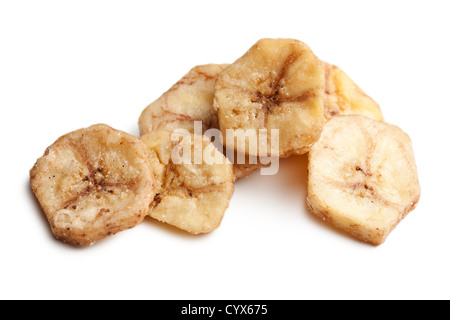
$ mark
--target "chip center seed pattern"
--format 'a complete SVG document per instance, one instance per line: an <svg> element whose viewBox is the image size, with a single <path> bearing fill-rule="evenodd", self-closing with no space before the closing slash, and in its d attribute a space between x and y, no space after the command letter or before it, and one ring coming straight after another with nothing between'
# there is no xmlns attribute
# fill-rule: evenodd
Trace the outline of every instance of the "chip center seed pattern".
<svg viewBox="0 0 450 320"><path fill-rule="evenodd" d="M314 142L318 139L324 119L323 113L324 99L324 72L322 64L314 54L309 47L299 41L290 39L263 39L256 44L242 57L224 71L217 80L214 107L218 112L220 129L226 138L226 130L235 130L240 129L247 130L274 129L279 130L280 145L279 152L280 157L286 157L292 154L301 154L306 153ZM257 156L266 156L265 151L259 147L255 154L247 144L243 145L233 142L236 151ZM227 147L231 142L225 139Z"/></svg>
<svg viewBox="0 0 450 320"><path fill-rule="evenodd" d="M61 240L77 246L89 245L107 236L135 226L145 218L148 206L154 195L154 184L152 171L149 163L147 150L144 144L137 138L104 125L98 125L67 134L56 141L37 162L31 171L31 185L48 219L53 232Z"/></svg>
<svg viewBox="0 0 450 320"><path fill-rule="evenodd" d="M335 117L326 123L320 139L313 147L309 155L309 171L307 204L311 211L320 217L330 221L334 225L345 230L360 239L377 245L383 243L389 234L395 227L418 203L420 195L420 188L410 139L405 133L395 126L373 120L357 115Z"/></svg>
<svg viewBox="0 0 450 320"><path fill-rule="evenodd" d="M212 231L219 226L233 194L234 186L233 166L221 152L217 150L209 140L204 137L199 139L201 145L195 146L195 141L198 136L190 135L182 137L182 141L172 141L170 132L164 131L156 131L141 137L142 141L150 148L151 160L154 166L160 168L156 171L155 180L157 184L157 193L148 213L150 217L154 218L162 222L167 223L193 234L207 233ZM190 151L189 164L174 164L170 154L178 146ZM214 161L213 163L194 164L194 156L196 151L203 153L209 151ZM195 150L198 146L200 150Z"/></svg>

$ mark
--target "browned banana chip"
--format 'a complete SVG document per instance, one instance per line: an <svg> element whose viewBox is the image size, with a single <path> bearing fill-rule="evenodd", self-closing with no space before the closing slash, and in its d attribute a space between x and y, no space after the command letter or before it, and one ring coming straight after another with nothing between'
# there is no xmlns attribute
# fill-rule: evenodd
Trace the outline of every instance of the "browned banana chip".
<svg viewBox="0 0 450 320"><path fill-rule="evenodd" d="M337 115L361 115L374 120L384 121L384 119L379 105L359 88L351 78L343 71L337 67L324 62L325 70L325 118L328 120Z"/></svg>
<svg viewBox="0 0 450 320"><path fill-rule="evenodd" d="M192 234L208 233L219 227L232 196L234 188L233 166L226 158L206 137L197 135L188 135L172 141L173 133L166 131L155 131L150 134L144 135L141 139L150 148L150 157L153 164L157 189L157 194L148 212L149 216L162 222L167 223ZM174 161L174 155L182 155L183 162Z"/></svg>
<svg viewBox="0 0 450 320"><path fill-rule="evenodd" d="M139 120L139 124L141 136L156 130L163 130L172 131L176 129L185 129L194 134L194 121L201 121L203 126L203 132L210 128L218 128L217 112L213 109L214 89L216 80L219 75L228 65L209 64L195 67L168 91L144 110Z"/></svg>
<svg viewBox="0 0 450 320"><path fill-rule="evenodd" d="M313 147L309 155L309 172L307 205L313 213L350 233L359 239L378 245L384 242L389 234L408 213L414 209L420 198L420 188L413 150L409 136L397 127L357 115L332 117L325 125L320 139Z"/></svg>
<svg viewBox="0 0 450 320"><path fill-rule="evenodd" d="M219 115L219 123L226 145L242 153L261 156L272 155L277 152L272 144L272 130L279 130L279 154L282 158L294 154L302 154L308 152L311 146L319 137L324 120L324 74L323 65L307 45L299 41L290 39L263 39L258 42L242 57L221 73L217 81L214 105ZM258 138L256 150L252 149L249 143L240 143L236 141L244 138L242 134L249 131L260 137L260 130L267 129L267 151ZM227 132L229 130L241 130L227 137Z"/></svg>
<svg viewBox="0 0 450 320"><path fill-rule="evenodd" d="M47 217L54 235L62 241L78 246L86 246L115 233L134 227L145 218L149 205L155 194L153 183L153 173L151 169L146 146L138 138L104 125L96 125L89 128L76 131L63 136L55 142L37 162L30 173L32 188Z"/></svg>

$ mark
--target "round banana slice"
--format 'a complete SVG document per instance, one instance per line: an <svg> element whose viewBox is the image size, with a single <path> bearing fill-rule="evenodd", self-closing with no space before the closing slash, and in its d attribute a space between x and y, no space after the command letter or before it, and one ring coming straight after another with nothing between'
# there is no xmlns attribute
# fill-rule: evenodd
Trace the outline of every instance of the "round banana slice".
<svg viewBox="0 0 450 320"><path fill-rule="evenodd" d="M362 240L378 245L384 242L389 234L406 215L414 209L420 198L420 188L413 150L409 136L397 127L357 115L334 117L325 124L320 140L314 145L309 154L309 174L307 204L311 211L318 216Z"/></svg>
<svg viewBox="0 0 450 320"><path fill-rule="evenodd" d="M214 87L218 76L228 65L209 64L195 67L168 91L144 110L139 120L139 125L141 136L156 130L163 130L172 131L176 129L182 128L194 133L194 121L201 121L203 126L203 132L211 128L218 128L217 112L213 109Z"/></svg>
<svg viewBox="0 0 450 320"><path fill-rule="evenodd" d="M355 83L346 73L336 66L323 62L325 69L325 102L324 106L325 110L325 118L328 120L337 115L361 115L374 120L384 121L384 119L379 105L359 88Z"/></svg>
<svg viewBox="0 0 450 320"><path fill-rule="evenodd" d="M219 227L234 191L234 184L233 167L227 159L206 137L197 135L188 135L172 140L172 133L165 131L155 131L150 134L145 135L140 139L149 147L151 161L155 176L157 193L148 211L149 216L162 222L167 223L192 234L208 233ZM180 153L182 157L182 163L176 158Z"/></svg>
<svg viewBox="0 0 450 320"><path fill-rule="evenodd" d="M30 172L32 188L47 217L54 235L61 240L76 246L86 246L115 233L131 228L142 222L146 215L150 202L154 199L153 173L151 169L146 146L136 137L101 124L70 133L58 139L37 162Z"/></svg>
<svg viewBox="0 0 450 320"><path fill-rule="evenodd" d="M313 143L319 138L324 119L324 72L322 64L308 46L299 41L290 39L263 39L254 45L247 53L228 68L222 72L217 81L214 106L218 112L220 128L223 134L226 146L242 153L258 156L273 155L272 141L271 137L272 129L279 130L279 154L282 158L294 154L302 154L308 152ZM267 145L258 139L256 151L247 143L241 143L238 141L247 138L242 134L249 131L260 137L260 129L267 129ZM235 134L226 135L229 129L236 130Z"/></svg>

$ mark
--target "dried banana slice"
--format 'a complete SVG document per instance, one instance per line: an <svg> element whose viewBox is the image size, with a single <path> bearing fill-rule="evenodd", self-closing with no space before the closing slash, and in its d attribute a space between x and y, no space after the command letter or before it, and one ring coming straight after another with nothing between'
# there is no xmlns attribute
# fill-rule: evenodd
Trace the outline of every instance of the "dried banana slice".
<svg viewBox="0 0 450 320"><path fill-rule="evenodd" d="M325 69L325 117L327 121L334 116L339 115L361 115L374 120L384 121L384 119L379 105L375 101L362 91L346 73L336 66L323 62Z"/></svg>
<svg viewBox="0 0 450 320"><path fill-rule="evenodd" d="M78 246L86 246L115 233L134 227L145 218L149 205L155 194L153 183L153 174L148 158L147 148L139 139L126 133L115 130L105 125L96 125L89 128L76 131L63 136L54 143L37 162L30 172L32 188L47 217L54 235L62 241Z"/></svg>
<svg viewBox="0 0 450 320"><path fill-rule="evenodd" d="M192 234L208 233L219 227L234 191L234 184L233 167L223 154L215 148L213 144L204 136L194 135L186 135L178 140L172 142L172 133L165 131L155 131L150 134L145 135L140 139L149 147L151 162L154 169L157 192L148 212L149 216L162 222L167 223ZM183 163L174 161L174 155L183 154Z"/></svg>
<svg viewBox="0 0 450 320"><path fill-rule="evenodd" d="M144 110L139 120L139 125L141 136L156 130L163 130L172 131L179 128L189 130L193 135L194 131L194 121L201 121L203 126L203 131L213 128L218 128L217 112L213 109L214 89L215 83L219 75L228 65L209 64L195 67L168 91Z"/></svg>
<svg viewBox="0 0 450 320"><path fill-rule="evenodd" d="M420 188L414 156L409 136L397 127L357 115L334 117L324 126L320 140L311 149L309 157L309 174L307 204L311 211L318 216L362 240L378 245L384 242L389 234L406 215L414 209L420 198Z"/></svg>
<svg viewBox="0 0 450 320"><path fill-rule="evenodd" d="M268 129L268 156L272 155L271 144L271 129L279 130L279 154L282 158L294 154L302 154L308 152L313 143L319 138L324 119L323 115L324 95L324 72L322 64L308 46L299 41L290 39L263 39L254 45L247 53L228 68L222 72L217 81L214 105L219 115L219 123L226 145L242 153L261 156L266 156L266 147L262 148L259 140L256 152L250 148L248 143L242 143L237 142L243 131L252 130L258 135L260 129ZM227 138L227 129L242 130Z"/></svg>

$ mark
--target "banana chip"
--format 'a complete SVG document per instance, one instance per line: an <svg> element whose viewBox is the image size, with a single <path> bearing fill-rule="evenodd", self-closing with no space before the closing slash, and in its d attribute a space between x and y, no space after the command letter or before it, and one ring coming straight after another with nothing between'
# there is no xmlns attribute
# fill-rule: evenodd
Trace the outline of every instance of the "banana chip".
<svg viewBox="0 0 450 320"><path fill-rule="evenodd" d="M86 246L115 233L134 227L145 218L149 205L155 194L153 183L153 175L148 158L146 146L137 138L126 133L115 130L105 125L96 125L89 128L76 131L63 136L55 142L37 162L30 172L32 188L47 217L54 235L62 241L78 246Z"/></svg>
<svg viewBox="0 0 450 320"><path fill-rule="evenodd" d="M172 131L176 129L184 129L189 131L194 135L194 121L201 121L203 126L203 132L211 128L218 128L217 112L213 109L214 87L218 76L228 65L209 64L195 67L168 91L144 110L139 120L139 124L141 136L159 130Z"/></svg>
<svg viewBox="0 0 450 320"><path fill-rule="evenodd" d="M379 105L359 88L348 76L344 71L337 67L324 62L325 72L325 118L328 120L337 115L361 115L374 120L384 121L384 119Z"/></svg>
<svg viewBox="0 0 450 320"><path fill-rule="evenodd" d="M145 135L140 139L150 148L150 157L155 176L156 186L156 195L148 211L149 216L162 222L167 223L192 234L208 233L219 227L234 191L234 184L233 167L224 155L204 136L188 135L181 137L181 141L172 141L172 133L165 131L155 131L150 134ZM174 155L183 155L181 163L174 161Z"/></svg>
<svg viewBox="0 0 450 320"><path fill-rule="evenodd" d="M227 130L255 131L257 136L261 130L267 129L268 133L267 145L271 145L271 135L272 129L279 130L279 156L286 157L292 154L303 154L308 152L313 143L319 138L324 119L324 72L322 64L308 46L299 41L290 39L263 39L258 42L242 57L221 73L217 81L214 106L218 112L220 128L224 136L226 146L234 148L239 152L257 156L272 155L273 150L262 148L259 140L257 150L252 150L248 143L244 144L230 140L227 136ZM243 132L238 132L230 139L240 139Z"/></svg>
<svg viewBox="0 0 450 320"><path fill-rule="evenodd" d="M406 215L414 209L420 198L420 186L412 146L409 136L397 127L360 116L334 116L324 127L320 140L314 145L309 155L309 172L307 204L311 211L318 216L362 240L378 245L384 242L389 234Z"/></svg>

